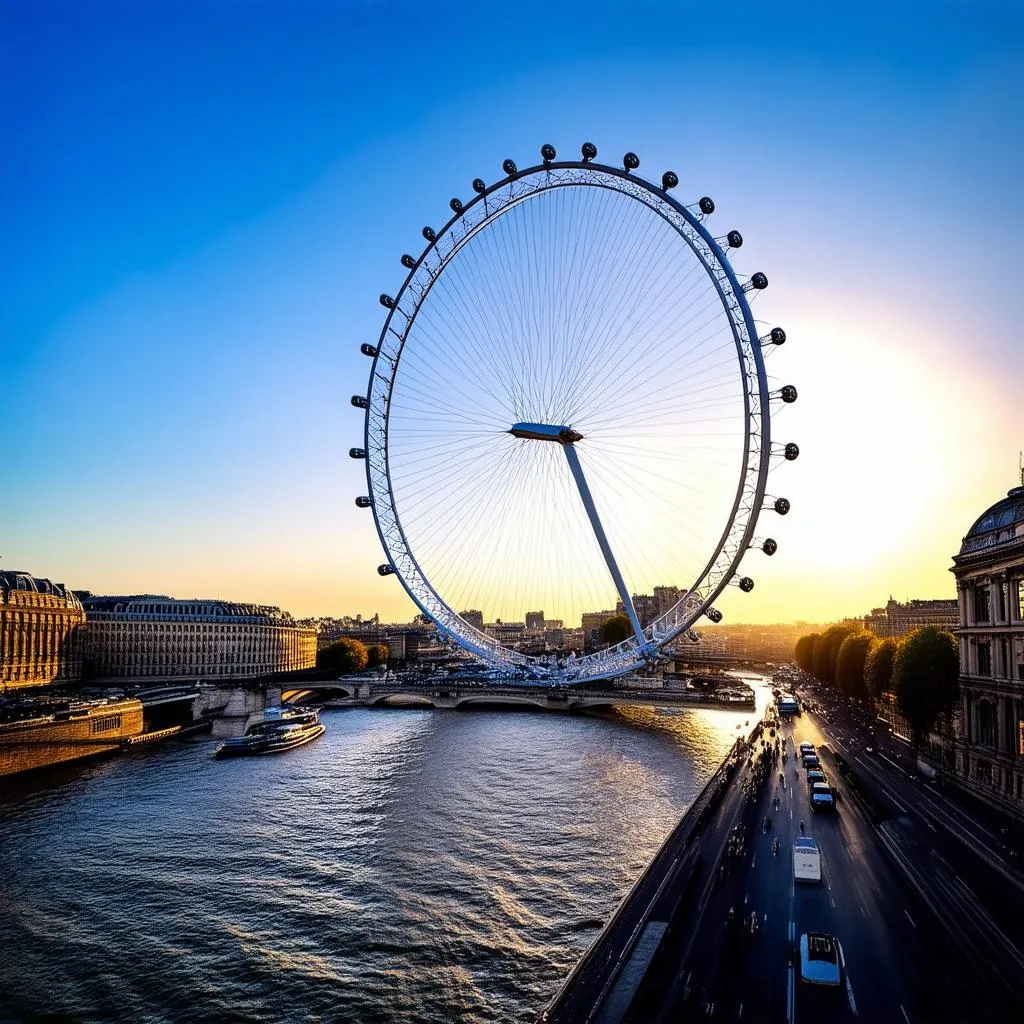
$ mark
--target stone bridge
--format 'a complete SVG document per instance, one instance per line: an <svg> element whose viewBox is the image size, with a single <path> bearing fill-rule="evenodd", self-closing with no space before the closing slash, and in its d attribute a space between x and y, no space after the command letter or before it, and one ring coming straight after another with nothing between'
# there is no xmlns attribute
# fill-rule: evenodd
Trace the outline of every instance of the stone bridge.
<svg viewBox="0 0 1024 1024"><path fill-rule="evenodd" d="M635 686L573 687L528 686L490 683L442 682L435 681L416 685L391 681L382 682L359 677L329 681L312 681L294 689L285 688L281 696L286 700L321 702L337 707L352 706L416 706L453 709L480 706L521 706L558 711L571 711L616 705L637 705L749 711L756 707L753 690L738 681L731 681L728 689L706 692L639 685Z"/></svg>

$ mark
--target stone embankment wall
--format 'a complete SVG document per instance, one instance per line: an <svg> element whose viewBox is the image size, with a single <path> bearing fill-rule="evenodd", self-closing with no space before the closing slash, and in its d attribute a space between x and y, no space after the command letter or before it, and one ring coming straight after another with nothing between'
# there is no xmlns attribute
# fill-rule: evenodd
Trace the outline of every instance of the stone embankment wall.
<svg viewBox="0 0 1024 1024"><path fill-rule="evenodd" d="M50 718L0 724L0 777L117 750L127 738L141 734L143 729L143 711L141 702L134 698L90 708L76 717Z"/></svg>

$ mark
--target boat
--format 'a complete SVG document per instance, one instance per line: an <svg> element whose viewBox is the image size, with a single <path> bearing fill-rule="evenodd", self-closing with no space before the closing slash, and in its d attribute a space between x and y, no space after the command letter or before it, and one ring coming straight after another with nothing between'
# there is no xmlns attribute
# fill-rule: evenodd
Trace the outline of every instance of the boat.
<svg viewBox="0 0 1024 1024"><path fill-rule="evenodd" d="M308 743L325 733L325 727L319 718L319 711L314 708L301 708L286 704L270 706L265 709L260 720L248 726L243 736L227 739L218 749L215 756L221 758L278 753Z"/></svg>

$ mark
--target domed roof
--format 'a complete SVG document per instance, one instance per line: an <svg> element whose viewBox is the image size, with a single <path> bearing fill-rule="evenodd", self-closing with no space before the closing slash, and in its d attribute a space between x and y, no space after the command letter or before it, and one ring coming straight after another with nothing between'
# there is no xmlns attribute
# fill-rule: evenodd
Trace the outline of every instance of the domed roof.
<svg viewBox="0 0 1024 1024"><path fill-rule="evenodd" d="M963 555L1024 538L1024 485L1010 489L1007 495L981 515L965 536L960 552Z"/></svg>
<svg viewBox="0 0 1024 1024"><path fill-rule="evenodd" d="M27 572L18 570L0 570L0 589L5 595L12 591L20 590L44 594L49 594L66 601L69 608L80 608L81 604L77 596L67 587L61 583L55 583L45 578L36 577Z"/></svg>

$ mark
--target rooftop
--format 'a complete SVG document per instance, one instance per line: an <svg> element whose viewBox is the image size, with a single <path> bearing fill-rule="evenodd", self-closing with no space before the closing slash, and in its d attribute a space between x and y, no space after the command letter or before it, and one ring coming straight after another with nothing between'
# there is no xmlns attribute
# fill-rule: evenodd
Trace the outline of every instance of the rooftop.
<svg viewBox="0 0 1024 1024"><path fill-rule="evenodd" d="M959 554L966 555L1024 538L1024 486L1019 486L1010 490L1006 497L997 502L978 518L964 538Z"/></svg>

